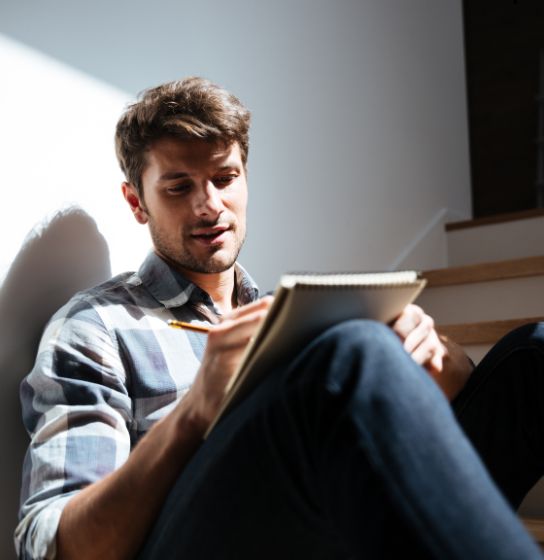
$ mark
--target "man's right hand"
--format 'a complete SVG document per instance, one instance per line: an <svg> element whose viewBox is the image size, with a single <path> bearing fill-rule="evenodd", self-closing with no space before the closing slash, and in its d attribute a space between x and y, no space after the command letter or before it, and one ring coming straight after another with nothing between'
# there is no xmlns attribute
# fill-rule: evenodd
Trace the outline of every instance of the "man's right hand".
<svg viewBox="0 0 544 560"><path fill-rule="evenodd" d="M224 316L221 322L212 326L208 334L208 339L201 365L190 390L183 400L185 405L189 404L194 413L193 420L204 433L215 417L225 395L226 387L239 366L246 348L251 339L256 333L263 321L273 300L272 296L267 296L261 299L244 306L235 309L230 313Z"/></svg>

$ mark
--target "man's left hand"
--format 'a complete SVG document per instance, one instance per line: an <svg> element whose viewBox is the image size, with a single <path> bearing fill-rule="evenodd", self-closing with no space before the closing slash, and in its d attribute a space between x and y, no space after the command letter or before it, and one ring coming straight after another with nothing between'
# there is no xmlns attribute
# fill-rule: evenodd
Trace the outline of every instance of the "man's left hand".
<svg viewBox="0 0 544 560"><path fill-rule="evenodd" d="M434 320L417 305L409 304L391 327L401 340L405 349L415 361L426 369L450 400L456 396L465 384L473 369L473 364L460 346L445 337L439 335L435 329Z"/></svg>

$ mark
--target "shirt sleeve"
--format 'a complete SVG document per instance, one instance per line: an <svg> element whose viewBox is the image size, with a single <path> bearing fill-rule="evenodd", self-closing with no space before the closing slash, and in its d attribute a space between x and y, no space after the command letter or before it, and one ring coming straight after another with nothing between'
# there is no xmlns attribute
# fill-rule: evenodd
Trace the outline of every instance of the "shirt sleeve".
<svg viewBox="0 0 544 560"><path fill-rule="evenodd" d="M24 423L31 439L24 461L19 522L15 534L15 541L20 559L56 558L56 534L62 510L71 497L84 487L102 478L122 465L129 455L131 446L130 433L132 418L132 408L125 371L113 333L108 332L97 309L83 300L74 300L60 310L48 324L41 341L34 368L21 384L21 399Z"/></svg>

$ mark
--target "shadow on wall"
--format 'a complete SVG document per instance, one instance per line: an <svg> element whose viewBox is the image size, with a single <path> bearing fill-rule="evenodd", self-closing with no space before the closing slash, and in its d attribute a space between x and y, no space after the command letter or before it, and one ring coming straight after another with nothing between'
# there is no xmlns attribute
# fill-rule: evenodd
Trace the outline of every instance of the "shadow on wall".
<svg viewBox="0 0 544 560"><path fill-rule="evenodd" d="M59 212L30 233L10 268L0 289L0 380L3 388L0 394L0 440L3 445L0 462L0 479L2 499L0 517L0 559L15 558L12 535L17 519L21 466L28 439L21 422L19 398L19 383L32 367L43 328L52 314L76 292L106 280L111 276L108 246L92 218L80 208L69 208Z"/></svg>

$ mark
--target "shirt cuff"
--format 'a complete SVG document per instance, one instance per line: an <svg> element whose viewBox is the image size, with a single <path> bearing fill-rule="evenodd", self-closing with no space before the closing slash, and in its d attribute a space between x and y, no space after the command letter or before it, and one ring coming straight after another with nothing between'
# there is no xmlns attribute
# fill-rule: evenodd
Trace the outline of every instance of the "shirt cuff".
<svg viewBox="0 0 544 560"><path fill-rule="evenodd" d="M20 560L53 560L56 556L56 537L59 523L62 512L67 503L77 492L60 497L56 497L49 501L37 505L36 509L30 511L20 522L16 528L14 538L15 542L15 546L19 554Z"/></svg>

